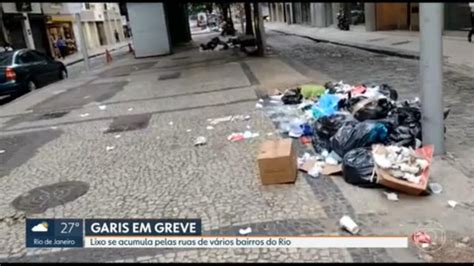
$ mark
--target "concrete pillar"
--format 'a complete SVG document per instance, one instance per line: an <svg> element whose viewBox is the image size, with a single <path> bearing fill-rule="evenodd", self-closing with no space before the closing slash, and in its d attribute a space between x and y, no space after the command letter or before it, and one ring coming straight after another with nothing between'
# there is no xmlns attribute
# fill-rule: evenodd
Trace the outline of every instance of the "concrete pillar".
<svg viewBox="0 0 474 266"><path fill-rule="evenodd" d="M257 45L258 53L259 56L264 56L265 54L265 49L266 45L265 36L264 23L262 15L262 11L261 4L255 1L253 5L254 9L254 17L255 33Z"/></svg>
<svg viewBox="0 0 474 266"><path fill-rule="evenodd" d="M364 3L365 24L365 27L366 31L370 32L371 31L376 31L376 14L375 7L376 3L370 2L372 3Z"/></svg>
<svg viewBox="0 0 474 266"><path fill-rule="evenodd" d="M443 74L442 67L443 61L442 43L443 3L420 3L420 71L421 89L422 115L422 132L423 144L433 144L435 148L435 155L440 155L445 153L444 137L443 100Z"/></svg>
<svg viewBox="0 0 474 266"><path fill-rule="evenodd" d="M337 15L339 11L340 7L340 3L331 3L332 7L332 23L333 25L337 25L338 21L337 23Z"/></svg>
<svg viewBox="0 0 474 266"><path fill-rule="evenodd" d="M333 19L332 8L332 4L330 3L323 3L325 8L324 7L325 17L325 27L329 27L332 23Z"/></svg>
<svg viewBox="0 0 474 266"><path fill-rule="evenodd" d="M326 27L326 20L325 3L314 3L314 10L313 8L314 13L313 17L315 22L314 25L317 27Z"/></svg>
<svg viewBox="0 0 474 266"><path fill-rule="evenodd" d="M294 14L294 19L296 24L302 24L302 7L301 2L293 2Z"/></svg>
<svg viewBox="0 0 474 266"><path fill-rule="evenodd" d="M90 66L89 64L89 60L87 48L86 41L82 27L82 25L80 15L81 14L77 13L75 15L75 23L79 33L80 37L80 46L82 47L81 51L83 56L84 62L85 71L89 71Z"/></svg>
<svg viewBox="0 0 474 266"><path fill-rule="evenodd" d="M28 49L35 49L34 39L33 38L30 23L29 18L27 13L22 13L23 17L27 18L23 20L22 19L22 23L23 33L26 45Z"/></svg>

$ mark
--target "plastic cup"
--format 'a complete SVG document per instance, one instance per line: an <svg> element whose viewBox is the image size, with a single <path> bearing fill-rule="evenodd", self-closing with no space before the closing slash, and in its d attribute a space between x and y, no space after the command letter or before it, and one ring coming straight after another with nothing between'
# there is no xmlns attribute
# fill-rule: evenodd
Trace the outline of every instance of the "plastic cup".
<svg viewBox="0 0 474 266"><path fill-rule="evenodd" d="M339 222L341 227L346 230L352 234L358 234L360 230L360 229L358 226L349 216L346 215L342 217Z"/></svg>

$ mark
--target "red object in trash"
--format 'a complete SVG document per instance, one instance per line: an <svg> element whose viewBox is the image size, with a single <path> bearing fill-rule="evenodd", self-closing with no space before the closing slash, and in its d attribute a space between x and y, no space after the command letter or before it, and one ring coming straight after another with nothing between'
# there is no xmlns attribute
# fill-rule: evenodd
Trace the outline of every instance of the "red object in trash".
<svg viewBox="0 0 474 266"><path fill-rule="evenodd" d="M230 135L228 139L233 142L238 141L244 140L245 139L243 134L239 133L241 134L232 134L231 137Z"/></svg>
<svg viewBox="0 0 474 266"><path fill-rule="evenodd" d="M418 231L412 234L412 239L415 244L431 244L432 242L432 240L430 236L426 233L422 231Z"/></svg>
<svg viewBox="0 0 474 266"><path fill-rule="evenodd" d="M366 87L363 85L356 85L358 86L353 86L351 91L351 95L354 96L364 93L366 91Z"/></svg>
<svg viewBox="0 0 474 266"><path fill-rule="evenodd" d="M310 137L304 136L300 138L300 140L301 144L306 145L306 144L310 144L312 141Z"/></svg>

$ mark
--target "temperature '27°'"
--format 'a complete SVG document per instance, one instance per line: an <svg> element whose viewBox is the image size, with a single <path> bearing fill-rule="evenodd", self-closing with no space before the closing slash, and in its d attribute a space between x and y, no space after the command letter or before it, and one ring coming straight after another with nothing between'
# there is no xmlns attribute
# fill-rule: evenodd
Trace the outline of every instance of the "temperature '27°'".
<svg viewBox="0 0 474 266"><path fill-rule="evenodd" d="M60 223L61 229L61 234L69 234L75 229L73 228L78 228L80 227L80 223L78 222L62 222Z"/></svg>

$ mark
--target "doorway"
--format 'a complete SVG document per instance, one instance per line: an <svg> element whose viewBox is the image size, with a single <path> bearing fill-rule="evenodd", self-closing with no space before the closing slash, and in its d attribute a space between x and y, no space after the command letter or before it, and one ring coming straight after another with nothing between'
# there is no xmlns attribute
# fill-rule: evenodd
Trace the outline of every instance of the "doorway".
<svg viewBox="0 0 474 266"><path fill-rule="evenodd" d="M102 46L106 44L105 32L104 27L104 23L102 22L98 22L96 23L97 27L97 31L99 39L100 46Z"/></svg>

